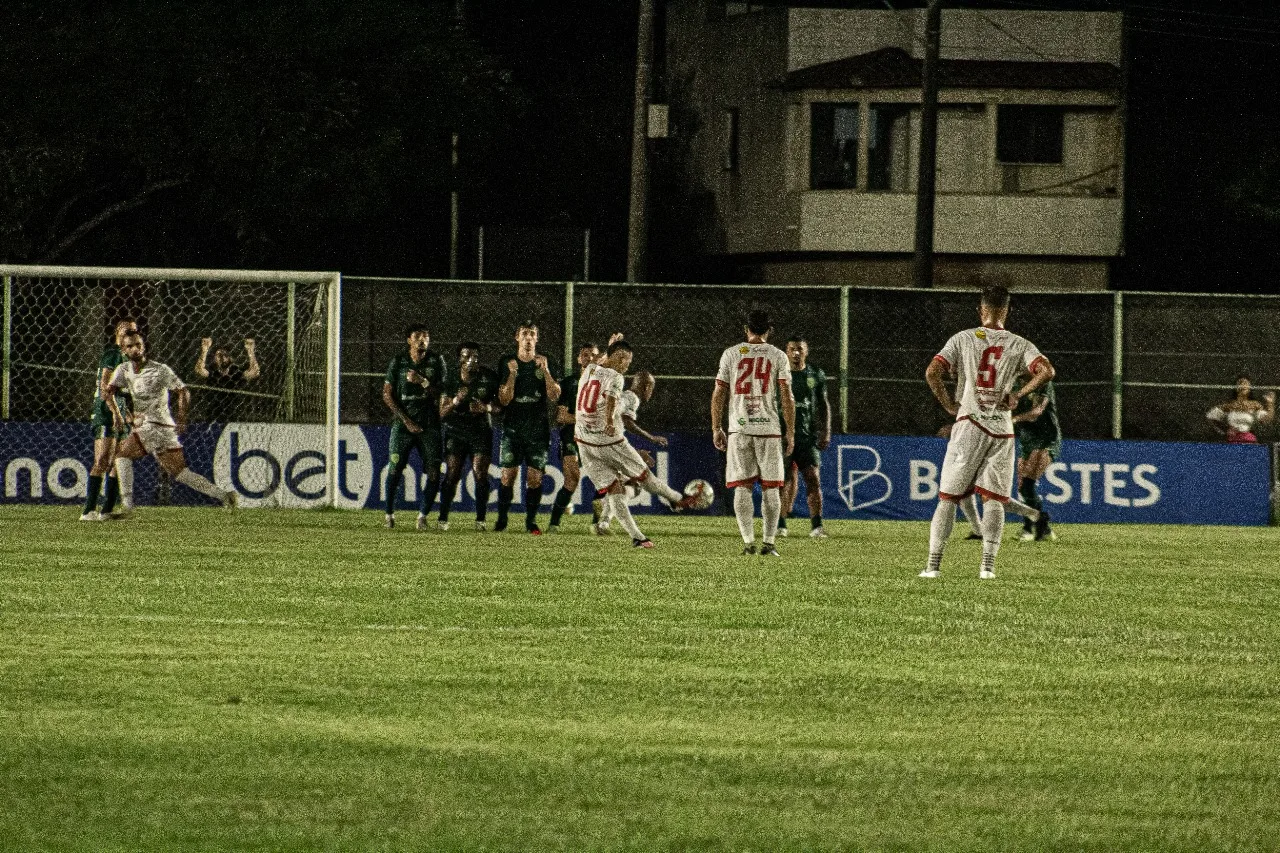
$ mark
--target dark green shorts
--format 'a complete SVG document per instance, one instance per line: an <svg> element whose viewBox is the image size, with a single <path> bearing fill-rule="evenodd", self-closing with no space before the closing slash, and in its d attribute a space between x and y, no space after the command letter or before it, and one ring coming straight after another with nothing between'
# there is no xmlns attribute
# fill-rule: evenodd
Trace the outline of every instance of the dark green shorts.
<svg viewBox="0 0 1280 853"><path fill-rule="evenodd" d="M784 459L784 470L789 470L793 463L801 470L811 467L820 467L821 461L821 454L816 445L805 442L797 441L793 449L793 453Z"/></svg>
<svg viewBox="0 0 1280 853"><path fill-rule="evenodd" d="M113 438L119 441L127 437L131 430L127 423L122 431L114 431L113 426L113 418L110 410L105 402L99 400L95 401L90 423L92 435L94 440Z"/></svg>
<svg viewBox="0 0 1280 853"><path fill-rule="evenodd" d="M409 431L399 420L392 424L389 446L389 460L394 467L407 460L410 453L414 450L418 452L424 473L439 471L441 463L441 434L438 427L424 427L422 431L416 434Z"/></svg>
<svg viewBox="0 0 1280 853"><path fill-rule="evenodd" d="M547 439L532 440L527 437L504 430L500 440L499 467L504 468L517 468L523 463L529 468L541 471L545 469L549 454L549 443Z"/></svg>
<svg viewBox="0 0 1280 853"><path fill-rule="evenodd" d="M1061 438L1055 438L1049 441L1033 436L1018 436L1019 458L1024 460L1029 458L1033 452L1046 449L1052 461L1057 461L1061 451Z"/></svg>
<svg viewBox="0 0 1280 853"><path fill-rule="evenodd" d="M482 431L471 432L450 430L446 428L444 432L445 452L447 456L465 459L478 455L492 456L493 430L487 428Z"/></svg>
<svg viewBox="0 0 1280 853"><path fill-rule="evenodd" d="M567 456L578 457L580 454L575 439L575 430L574 426L570 425L559 430L560 446L560 455L562 459Z"/></svg>

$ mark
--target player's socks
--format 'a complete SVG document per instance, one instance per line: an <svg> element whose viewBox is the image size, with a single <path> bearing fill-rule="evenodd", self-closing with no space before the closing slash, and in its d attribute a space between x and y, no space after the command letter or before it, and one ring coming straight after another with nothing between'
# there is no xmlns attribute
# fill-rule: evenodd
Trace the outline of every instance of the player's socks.
<svg viewBox="0 0 1280 853"><path fill-rule="evenodd" d="M1022 503L1036 511L1037 516L1043 506L1043 502L1036 490L1036 480L1028 477L1020 478L1019 485L1019 495L1022 499ZM1037 518L1033 517L1030 519L1034 522Z"/></svg>
<svg viewBox="0 0 1280 853"><path fill-rule="evenodd" d="M1003 503L996 501L988 501L984 507L982 523L984 537L981 566L981 571L993 575L996 557L1001 543L1005 516Z"/></svg>
<svg viewBox="0 0 1280 853"><path fill-rule="evenodd" d="M401 487L405 468L403 467L394 467L388 475L387 483L386 502L386 514L394 514L396 499Z"/></svg>
<svg viewBox="0 0 1280 853"><path fill-rule="evenodd" d="M500 483L498 489L498 497L497 518L494 527L495 532L501 532L505 530L508 524L508 516L510 507L514 497L514 485L506 485Z"/></svg>
<svg viewBox="0 0 1280 853"><path fill-rule="evenodd" d="M448 523L452 503L456 496L457 487L458 483L454 482L447 475L441 487L440 500L440 506L438 516L438 521Z"/></svg>
<svg viewBox="0 0 1280 853"><path fill-rule="evenodd" d="M127 512L133 509L133 460L118 457L115 462L117 478L119 483L121 506Z"/></svg>
<svg viewBox="0 0 1280 853"><path fill-rule="evenodd" d="M928 571L938 571L947 540L951 533L954 526L957 504L947 500L939 500L931 521L929 550Z"/></svg>
<svg viewBox="0 0 1280 853"><path fill-rule="evenodd" d="M763 488L762 493L763 541L766 545L771 545L776 541L781 508L781 497L779 488Z"/></svg>
<svg viewBox="0 0 1280 853"><path fill-rule="evenodd" d="M614 515L633 540L645 540L646 538L637 525L631 513L624 493L618 493L608 495L607 501L613 510Z"/></svg>
<svg viewBox="0 0 1280 853"><path fill-rule="evenodd" d="M820 513L811 515L811 529L816 530L823 527L823 522L822 515Z"/></svg>
<svg viewBox="0 0 1280 853"><path fill-rule="evenodd" d="M735 516L742 539L749 547L754 545L754 511L752 486L739 486L735 488L734 501Z"/></svg>
<svg viewBox="0 0 1280 853"><path fill-rule="evenodd" d="M105 517L114 511L120 495L119 481L117 477L108 475L105 482L105 492L103 502L102 513Z"/></svg>
<svg viewBox="0 0 1280 853"><path fill-rule="evenodd" d="M971 493L963 498L959 503L959 507L970 524L972 533L977 538L982 538L981 516L977 506L976 495Z"/></svg>
<svg viewBox="0 0 1280 853"><path fill-rule="evenodd" d="M784 515L779 518L778 523L778 529L779 531L787 529L787 524L788 518Z"/></svg>
<svg viewBox="0 0 1280 853"><path fill-rule="evenodd" d="M428 478L422 493L419 514L424 517L429 513L435 501L441 485L440 477L438 476Z"/></svg>
<svg viewBox="0 0 1280 853"><path fill-rule="evenodd" d="M489 478L487 474L476 478L475 490L476 506L476 521L480 523L485 523L486 519L491 489Z"/></svg>
<svg viewBox="0 0 1280 853"><path fill-rule="evenodd" d="M556 495L550 518L550 526L554 527L559 525L562 517L573 497L573 492L561 488Z"/></svg>
<svg viewBox="0 0 1280 853"><path fill-rule="evenodd" d="M222 503L227 494L206 478L194 472L189 468L185 468L173 479L177 482L181 483Z"/></svg>
<svg viewBox="0 0 1280 853"><path fill-rule="evenodd" d="M90 475L88 479L88 490L85 503L83 510L83 514L87 514L97 512L97 506L99 497L101 493L104 477L99 475Z"/></svg>
<svg viewBox="0 0 1280 853"><path fill-rule="evenodd" d="M526 522L526 529L532 531L538 527L537 522L537 517L540 507L542 495L542 488L541 484L535 489L526 484L524 494Z"/></svg>

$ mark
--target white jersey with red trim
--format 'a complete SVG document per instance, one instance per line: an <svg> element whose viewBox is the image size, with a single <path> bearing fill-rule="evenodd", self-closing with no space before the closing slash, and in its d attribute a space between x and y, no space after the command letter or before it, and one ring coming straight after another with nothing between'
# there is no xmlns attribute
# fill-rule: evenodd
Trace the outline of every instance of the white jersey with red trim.
<svg viewBox="0 0 1280 853"><path fill-rule="evenodd" d="M782 436L783 428L777 394L777 381L790 382L790 365L785 353L775 346L765 343L744 343L728 347L722 355L716 381L726 385L730 393L727 432L761 436Z"/></svg>
<svg viewBox="0 0 1280 853"><path fill-rule="evenodd" d="M1005 437L1014 435L1012 412L999 404L1013 391L1019 376L1043 356L1033 343L1007 330L979 327L958 333L951 338L935 358L942 360L957 377L958 420L968 418L990 434Z"/></svg>
<svg viewBox="0 0 1280 853"><path fill-rule="evenodd" d="M624 440L621 399L624 389L624 377L612 368L590 363L583 371L578 383L578 394L575 409L575 438L578 442L597 446L613 444ZM610 436L606 431L607 400L614 397L615 403L613 416L614 434Z"/></svg>
<svg viewBox="0 0 1280 853"><path fill-rule="evenodd" d="M126 391L133 399L134 425L149 424L170 427L176 426L169 405L169 392L185 388L184 383L168 365L146 359L141 370L137 370L132 361L127 360L116 367L109 381L110 386Z"/></svg>

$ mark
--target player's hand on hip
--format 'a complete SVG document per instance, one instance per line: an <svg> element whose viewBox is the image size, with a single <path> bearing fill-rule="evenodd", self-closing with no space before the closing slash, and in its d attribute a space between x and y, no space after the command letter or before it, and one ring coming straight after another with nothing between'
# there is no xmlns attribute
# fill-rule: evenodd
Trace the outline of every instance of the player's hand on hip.
<svg viewBox="0 0 1280 853"><path fill-rule="evenodd" d="M944 410L953 417L958 416L959 407L957 403L953 401L951 401L944 405Z"/></svg>
<svg viewBox="0 0 1280 853"><path fill-rule="evenodd" d="M604 431L605 435L610 436L615 436L617 433L615 424L611 422L605 425Z"/></svg>
<svg viewBox="0 0 1280 853"><path fill-rule="evenodd" d="M717 428L713 434L713 443L716 449L722 451L727 450L727 435L723 428Z"/></svg>
<svg viewBox="0 0 1280 853"><path fill-rule="evenodd" d="M999 408L1007 410L1013 410L1017 407L1018 399L1013 393L1009 393L1000 401Z"/></svg>

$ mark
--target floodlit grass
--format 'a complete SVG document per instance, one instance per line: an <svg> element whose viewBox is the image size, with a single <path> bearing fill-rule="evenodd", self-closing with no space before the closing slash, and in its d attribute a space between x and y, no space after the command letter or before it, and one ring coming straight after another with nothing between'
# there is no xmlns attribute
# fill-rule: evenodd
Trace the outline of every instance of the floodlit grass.
<svg viewBox="0 0 1280 853"><path fill-rule="evenodd" d="M912 523L829 523L830 542L810 542L800 520L779 561L742 557L731 518L641 519L659 549L636 553L622 536L600 541L575 517L559 537L474 533L464 514L447 534L383 529L379 513L143 509L127 523L77 524L75 509L0 507L0 848L19 850L1091 850L1261 850L1280 844L1280 605L1274 529L1060 526L1060 542L1004 546L994 582L977 581L979 543L952 540L940 581L920 580L928 528Z"/></svg>

